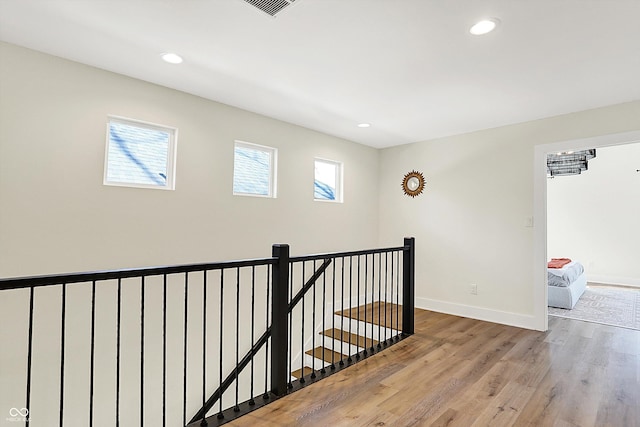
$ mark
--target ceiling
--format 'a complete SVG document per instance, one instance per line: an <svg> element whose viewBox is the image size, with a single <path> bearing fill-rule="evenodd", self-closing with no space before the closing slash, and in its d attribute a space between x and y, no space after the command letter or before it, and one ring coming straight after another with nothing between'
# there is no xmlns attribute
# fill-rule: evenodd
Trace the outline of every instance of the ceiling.
<svg viewBox="0 0 640 427"><path fill-rule="evenodd" d="M298 0L274 18L241 0L0 0L0 36L1 40L179 90L374 147L386 147L489 128L640 99L640 0L455 0ZM498 17L501 23L493 33L473 37L468 30L473 23L484 17ZM180 66L162 62L159 54L170 51L185 58ZM371 123L369 129L356 127L361 122Z"/></svg>

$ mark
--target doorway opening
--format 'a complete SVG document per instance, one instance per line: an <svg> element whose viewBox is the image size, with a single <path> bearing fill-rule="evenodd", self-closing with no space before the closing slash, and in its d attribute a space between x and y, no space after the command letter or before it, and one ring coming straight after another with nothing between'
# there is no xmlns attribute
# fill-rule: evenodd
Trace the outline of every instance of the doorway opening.
<svg viewBox="0 0 640 427"><path fill-rule="evenodd" d="M606 135L598 137L572 140L540 145L534 147L534 269L534 313L536 324L536 329L543 330L548 330L548 289L547 272L548 250L548 227L547 208L548 184L546 160L548 154L561 152L574 151L631 144L640 142L640 131Z"/></svg>

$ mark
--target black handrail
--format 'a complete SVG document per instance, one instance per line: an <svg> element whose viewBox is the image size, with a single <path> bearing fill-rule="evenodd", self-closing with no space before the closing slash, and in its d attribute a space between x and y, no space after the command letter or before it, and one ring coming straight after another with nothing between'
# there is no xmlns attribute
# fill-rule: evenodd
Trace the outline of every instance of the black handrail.
<svg viewBox="0 0 640 427"><path fill-rule="evenodd" d="M314 254L302 256L291 257L289 261L293 263L296 262L319 260L330 258L337 258L354 256L363 255L368 255L380 253L384 253L402 251L408 249L407 243L404 244L406 245L398 247L391 247L376 249L370 249L353 251L337 252L330 253Z"/></svg>
<svg viewBox="0 0 640 427"><path fill-rule="evenodd" d="M276 258L259 258L257 259L252 259L233 261L221 261L223 262L150 267L75 273L33 276L28 277L0 278L0 290L18 289L65 284L79 283L141 277L167 275L182 273L197 272L228 269L233 268L267 265L275 264Z"/></svg>

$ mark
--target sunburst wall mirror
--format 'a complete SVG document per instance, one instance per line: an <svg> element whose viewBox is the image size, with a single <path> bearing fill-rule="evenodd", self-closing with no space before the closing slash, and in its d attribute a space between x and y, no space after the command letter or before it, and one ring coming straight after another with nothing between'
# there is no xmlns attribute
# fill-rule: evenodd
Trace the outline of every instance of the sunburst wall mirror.
<svg viewBox="0 0 640 427"><path fill-rule="evenodd" d="M414 170L405 175L402 183L402 187L405 194L413 198L417 196L423 192L425 185L425 180L423 174Z"/></svg>

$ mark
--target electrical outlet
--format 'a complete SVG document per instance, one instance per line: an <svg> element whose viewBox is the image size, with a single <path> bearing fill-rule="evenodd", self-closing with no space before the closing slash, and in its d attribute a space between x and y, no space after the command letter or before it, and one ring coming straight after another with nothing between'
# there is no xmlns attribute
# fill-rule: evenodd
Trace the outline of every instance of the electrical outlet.
<svg viewBox="0 0 640 427"><path fill-rule="evenodd" d="M477 284L471 284L470 287L470 293L474 295L477 295Z"/></svg>

